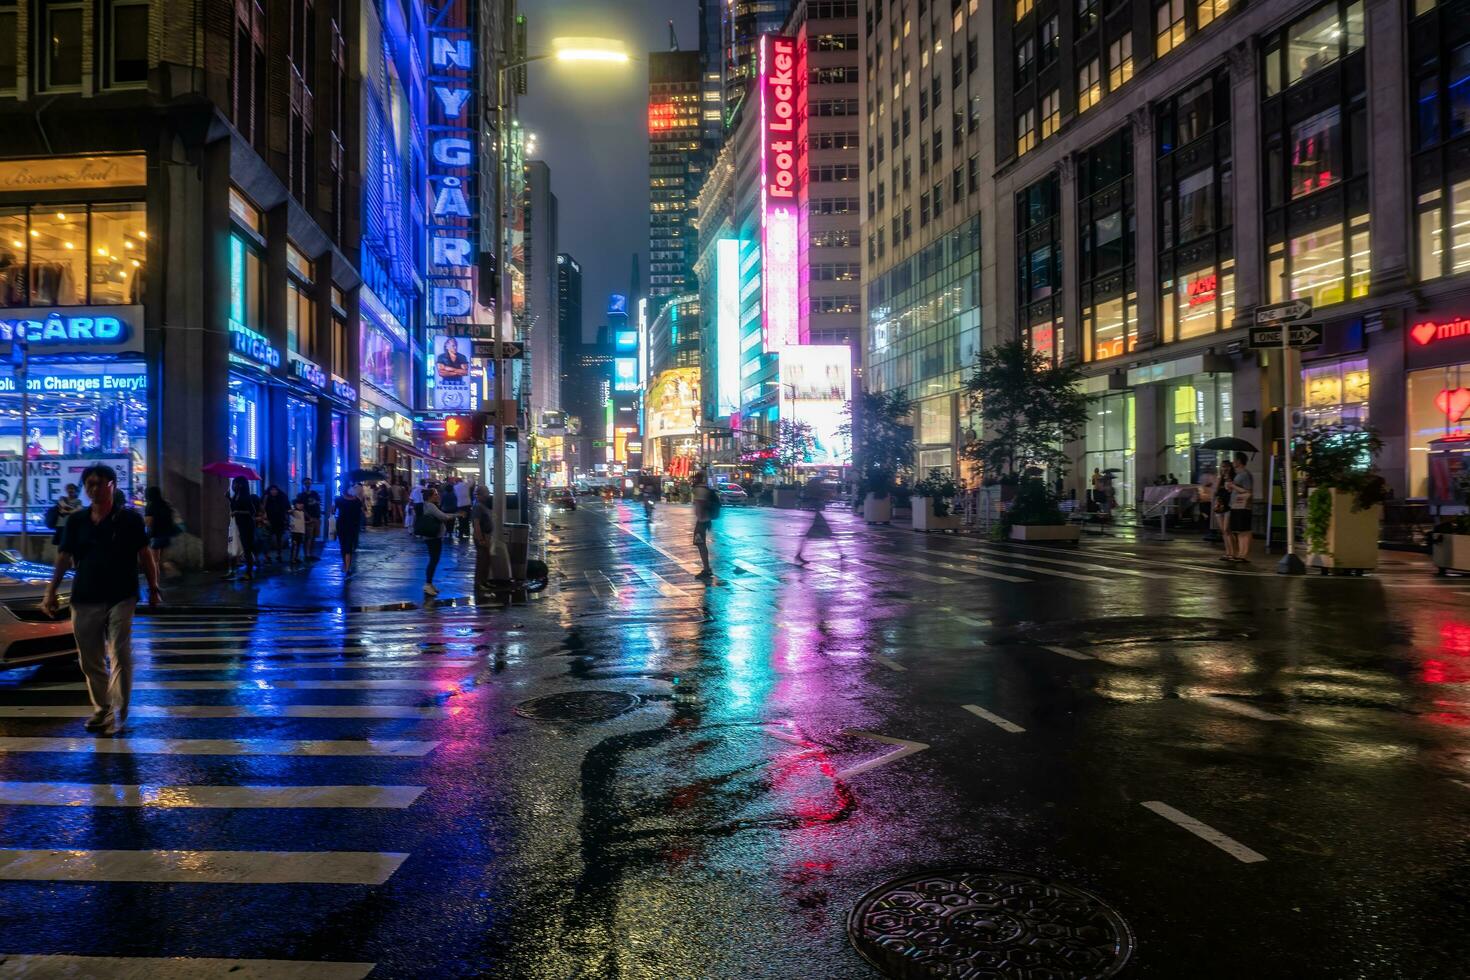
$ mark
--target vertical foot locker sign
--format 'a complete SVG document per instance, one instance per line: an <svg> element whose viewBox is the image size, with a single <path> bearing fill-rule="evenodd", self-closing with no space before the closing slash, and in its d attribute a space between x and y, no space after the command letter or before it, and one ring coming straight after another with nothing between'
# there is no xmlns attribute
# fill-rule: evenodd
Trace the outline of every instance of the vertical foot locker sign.
<svg viewBox="0 0 1470 980"><path fill-rule="evenodd" d="M760 130L762 142L761 167L762 300L763 344L766 354L799 342L799 159L798 102L805 81L796 38L769 34L760 37L759 62Z"/></svg>
<svg viewBox="0 0 1470 980"><path fill-rule="evenodd" d="M428 386L431 409L460 411L475 407L468 370L460 371L457 363L444 370L440 360L446 353L446 337L469 332L464 325L475 319L478 199L477 194L478 156L475 35L472 0L443 0L429 7L428 38L429 42L428 113L429 250L428 295L431 329ZM462 341L448 357L455 362L469 344Z"/></svg>

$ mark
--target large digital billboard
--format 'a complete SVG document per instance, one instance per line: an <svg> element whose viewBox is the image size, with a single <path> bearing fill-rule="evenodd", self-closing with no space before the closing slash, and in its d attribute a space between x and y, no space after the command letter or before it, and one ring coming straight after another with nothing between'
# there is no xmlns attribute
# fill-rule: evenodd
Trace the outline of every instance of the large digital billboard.
<svg viewBox="0 0 1470 980"><path fill-rule="evenodd" d="M805 80L798 56L798 44L795 38L769 34L760 37L759 73L758 80L761 148L761 214L762 338L765 352L773 352L799 342L799 293L798 158L797 107Z"/></svg>
<svg viewBox="0 0 1470 980"><path fill-rule="evenodd" d="M653 379L645 399L645 439L667 436L696 434L699 426L699 367L683 367L666 370Z"/></svg>
<svg viewBox="0 0 1470 980"><path fill-rule="evenodd" d="M614 390L619 392L636 391L639 387L637 360L632 357L616 357L614 361L614 373L613 386Z"/></svg>
<svg viewBox="0 0 1470 980"><path fill-rule="evenodd" d="M431 405L434 410L451 411L473 410L478 407L481 370L469 358L470 339L450 336L432 329L429 333L433 352L430 374Z"/></svg>
<svg viewBox="0 0 1470 980"><path fill-rule="evenodd" d="M716 245L716 275L717 297L716 321L716 412L718 417L726 417L738 414L740 407L740 293L739 241L735 239L720 239Z"/></svg>
<svg viewBox="0 0 1470 980"><path fill-rule="evenodd" d="M815 446L811 459L804 461L805 465L832 466L851 463L851 454L849 442L838 434L846 418L845 409L851 398L851 349L844 345L794 345L782 349L779 354L780 417L812 426Z"/></svg>

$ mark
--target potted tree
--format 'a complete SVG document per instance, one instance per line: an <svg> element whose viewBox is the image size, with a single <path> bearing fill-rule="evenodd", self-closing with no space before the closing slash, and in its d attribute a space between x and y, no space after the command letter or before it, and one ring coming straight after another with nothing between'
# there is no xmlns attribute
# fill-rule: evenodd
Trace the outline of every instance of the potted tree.
<svg viewBox="0 0 1470 980"><path fill-rule="evenodd" d="M900 472L908 468L914 449L912 427L905 422L911 411L909 399L901 390L884 393L861 392L847 407L848 421L843 424L840 435L850 441L861 494L864 520L870 523L888 523L892 520L897 478Z"/></svg>
<svg viewBox="0 0 1470 980"><path fill-rule="evenodd" d="M1322 574L1361 573L1375 569L1378 561L1378 540L1384 502L1388 496L1387 484L1376 471L1375 460L1384 443L1372 427L1341 424L1315 427L1299 435L1293 450L1293 461L1308 491L1305 535L1308 553L1307 566L1320 569Z"/></svg>
<svg viewBox="0 0 1470 980"><path fill-rule="evenodd" d="M977 357L975 371L966 383L972 412L981 416L984 431L964 448L965 455L981 464L987 482L1003 487L1002 499L1010 501L999 526L1010 539L1077 542L1081 529L1068 525L1042 473L1047 470L1060 476L1071 462L1063 446L1079 438L1089 418L1088 400L1081 388L1081 369L1073 363L1056 364L1018 340L987 348ZM1003 492L1014 485L1013 495Z"/></svg>
<svg viewBox="0 0 1470 980"><path fill-rule="evenodd" d="M933 468L928 476L913 486L911 502L911 520L913 529L923 531L958 531L962 525L960 516L952 512L952 501L958 492L958 486L946 469Z"/></svg>

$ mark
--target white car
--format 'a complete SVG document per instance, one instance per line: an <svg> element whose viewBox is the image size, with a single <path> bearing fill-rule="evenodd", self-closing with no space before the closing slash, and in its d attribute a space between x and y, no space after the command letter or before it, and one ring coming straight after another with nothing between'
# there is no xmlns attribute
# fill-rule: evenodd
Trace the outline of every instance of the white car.
<svg viewBox="0 0 1470 980"><path fill-rule="evenodd" d="M722 505L743 505L749 503L749 496L740 484L728 483L720 483L715 486L716 493L719 495Z"/></svg>
<svg viewBox="0 0 1470 980"><path fill-rule="evenodd" d="M70 598L70 581L64 581L59 591L59 611L54 619L41 610L41 603L53 570L48 566L22 560L16 552L0 552L0 668L30 664L53 658L76 657L76 645L71 621Z"/></svg>

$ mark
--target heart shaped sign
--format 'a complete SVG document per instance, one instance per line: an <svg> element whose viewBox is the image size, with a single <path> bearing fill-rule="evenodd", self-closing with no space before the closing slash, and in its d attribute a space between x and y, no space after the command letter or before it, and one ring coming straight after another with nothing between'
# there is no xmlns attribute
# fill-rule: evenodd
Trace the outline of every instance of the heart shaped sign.
<svg viewBox="0 0 1470 980"><path fill-rule="evenodd" d="M1470 410L1470 388L1460 387L1453 389L1444 389L1435 396L1435 406L1445 413L1447 421L1451 423L1461 421Z"/></svg>
<svg viewBox="0 0 1470 980"><path fill-rule="evenodd" d="M1430 320L1416 323L1411 330L1411 336L1421 346L1427 345L1434 338L1438 331L1438 325Z"/></svg>

